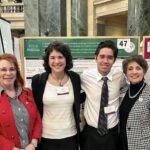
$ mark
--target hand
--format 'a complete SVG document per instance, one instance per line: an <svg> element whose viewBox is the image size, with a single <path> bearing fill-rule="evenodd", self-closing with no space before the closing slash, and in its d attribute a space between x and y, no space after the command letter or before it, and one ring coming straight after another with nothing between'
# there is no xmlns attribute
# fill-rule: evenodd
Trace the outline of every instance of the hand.
<svg viewBox="0 0 150 150"><path fill-rule="evenodd" d="M15 147L13 147L12 150L21 150L19 148Z"/></svg>
<svg viewBox="0 0 150 150"><path fill-rule="evenodd" d="M35 149L34 145L30 143L30 144L27 145L24 150L35 150Z"/></svg>

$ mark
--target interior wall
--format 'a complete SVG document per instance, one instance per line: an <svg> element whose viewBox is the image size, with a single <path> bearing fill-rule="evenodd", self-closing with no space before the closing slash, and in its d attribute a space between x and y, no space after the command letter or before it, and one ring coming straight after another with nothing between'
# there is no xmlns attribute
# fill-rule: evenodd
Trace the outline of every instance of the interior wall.
<svg viewBox="0 0 150 150"><path fill-rule="evenodd" d="M127 34L127 25L125 24L117 24L114 22L109 22L109 20L105 26L105 36L111 36L109 35L114 36L126 36Z"/></svg>
<svg viewBox="0 0 150 150"><path fill-rule="evenodd" d="M97 25L97 33L97 35L102 36L98 34L100 34L100 32L98 32L99 31L101 31L101 29L99 28L103 27L104 33L103 31L103 36L126 36L127 34L127 16L125 15L120 15L116 16L109 16L101 18L98 19L103 21L103 26Z"/></svg>

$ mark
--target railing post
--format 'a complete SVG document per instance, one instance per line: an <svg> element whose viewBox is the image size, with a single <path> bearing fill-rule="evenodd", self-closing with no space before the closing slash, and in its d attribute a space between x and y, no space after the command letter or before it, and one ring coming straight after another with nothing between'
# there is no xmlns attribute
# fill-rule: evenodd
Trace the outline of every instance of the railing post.
<svg viewBox="0 0 150 150"><path fill-rule="evenodd" d="M2 13L22 13L24 11L23 4L24 3L2 3L0 7L1 7Z"/></svg>

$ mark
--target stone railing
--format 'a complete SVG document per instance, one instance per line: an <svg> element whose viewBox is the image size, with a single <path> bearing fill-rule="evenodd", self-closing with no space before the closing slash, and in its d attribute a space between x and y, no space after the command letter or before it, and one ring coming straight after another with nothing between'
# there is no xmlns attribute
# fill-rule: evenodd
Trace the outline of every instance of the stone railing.
<svg viewBox="0 0 150 150"><path fill-rule="evenodd" d="M23 13L24 11L24 7L23 3L1 3L0 8L1 6L1 13Z"/></svg>
<svg viewBox="0 0 150 150"><path fill-rule="evenodd" d="M18 3L6 2L8 3L4 2L6 3L1 3L0 6L0 16L5 19L9 21L10 23L11 21L11 29L15 29L15 30L19 29L23 29L24 31L24 4L22 3Z"/></svg>

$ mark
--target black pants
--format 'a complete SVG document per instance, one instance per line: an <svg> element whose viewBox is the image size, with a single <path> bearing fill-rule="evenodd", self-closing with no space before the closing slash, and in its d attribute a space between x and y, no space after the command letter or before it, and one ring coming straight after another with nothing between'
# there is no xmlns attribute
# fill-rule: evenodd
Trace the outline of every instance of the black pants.
<svg viewBox="0 0 150 150"><path fill-rule="evenodd" d="M73 136L71 137L70 137L62 139L50 139L42 138L40 144L39 144L37 149L35 150L79 150L78 146L77 137L78 136Z"/></svg>
<svg viewBox="0 0 150 150"><path fill-rule="evenodd" d="M81 150L119 150L119 141L118 128L117 126L109 130L107 135L101 136L97 131L97 129L88 125L85 125L85 126L82 133L81 134L80 142L81 146Z"/></svg>

